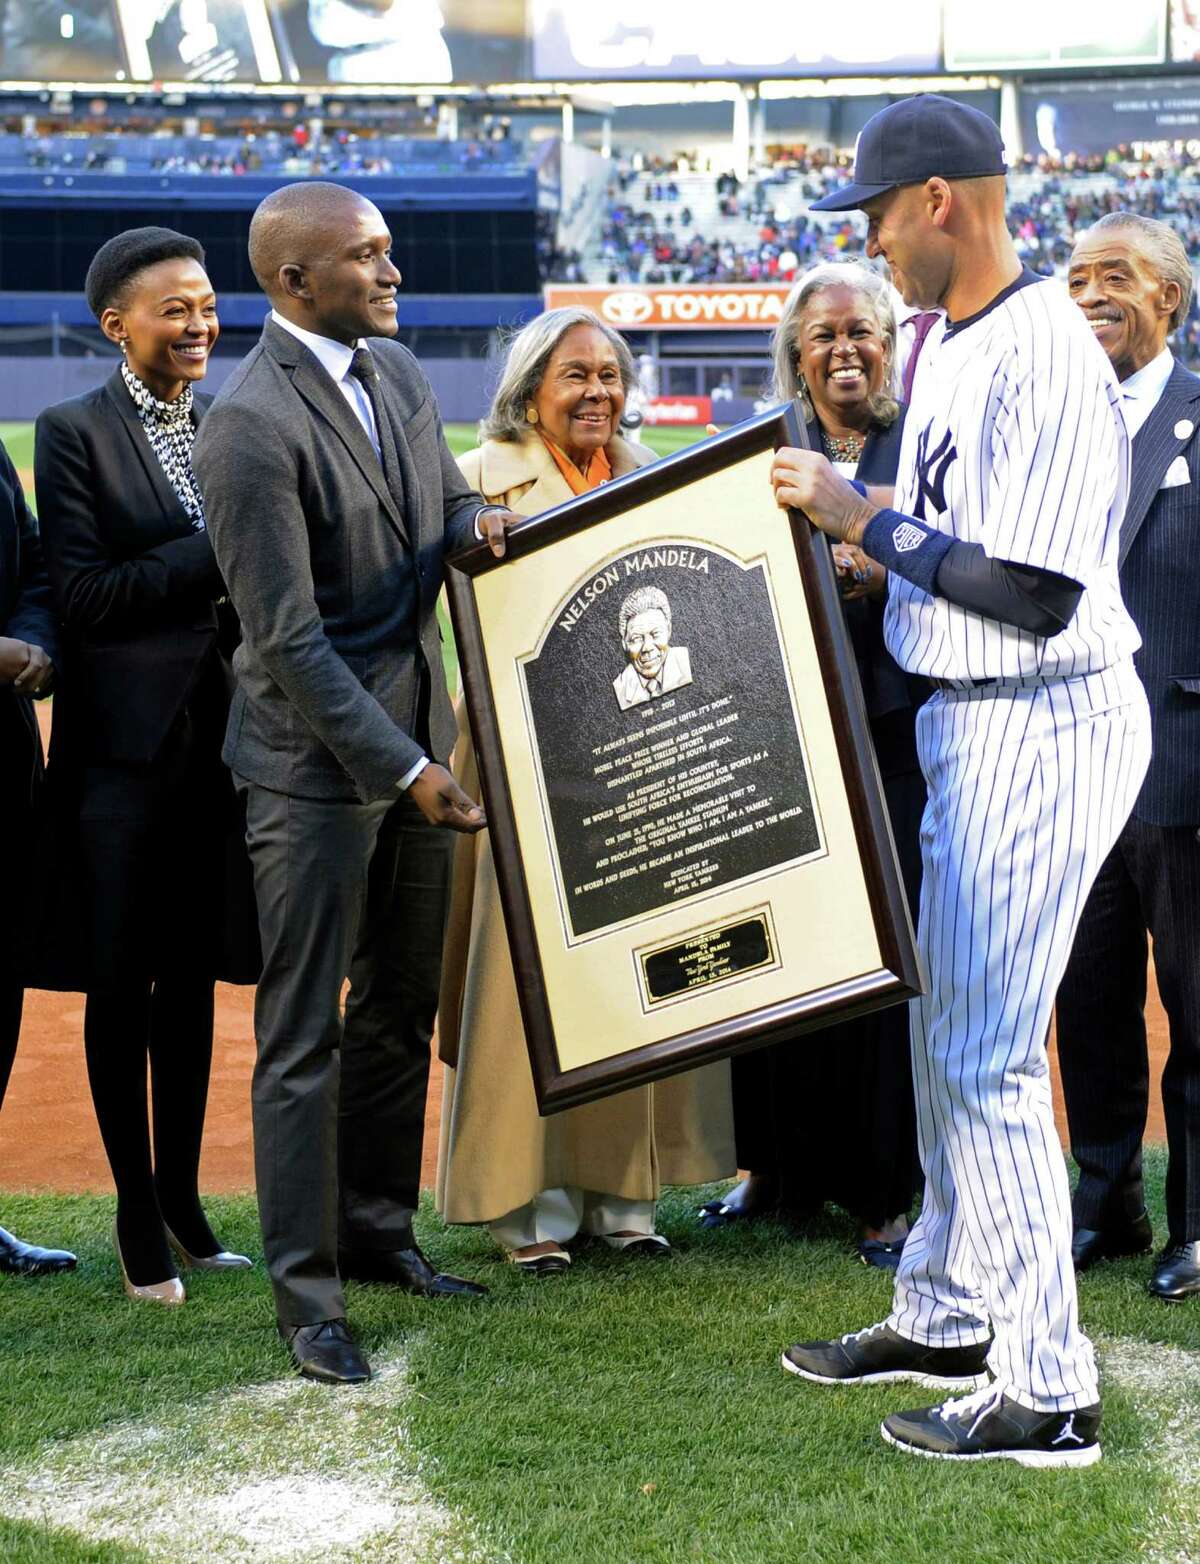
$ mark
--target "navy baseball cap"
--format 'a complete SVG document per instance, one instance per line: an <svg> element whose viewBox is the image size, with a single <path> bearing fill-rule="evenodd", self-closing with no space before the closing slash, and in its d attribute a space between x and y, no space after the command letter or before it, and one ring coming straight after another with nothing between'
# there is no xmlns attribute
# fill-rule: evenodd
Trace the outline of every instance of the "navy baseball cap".
<svg viewBox="0 0 1200 1564"><path fill-rule="evenodd" d="M920 183L937 176L948 180L1003 175L1007 171L999 128L986 114L938 94L920 94L885 107L870 118L860 134L856 150L853 182L810 204L813 211L839 211L859 208L864 202L902 185Z"/></svg>

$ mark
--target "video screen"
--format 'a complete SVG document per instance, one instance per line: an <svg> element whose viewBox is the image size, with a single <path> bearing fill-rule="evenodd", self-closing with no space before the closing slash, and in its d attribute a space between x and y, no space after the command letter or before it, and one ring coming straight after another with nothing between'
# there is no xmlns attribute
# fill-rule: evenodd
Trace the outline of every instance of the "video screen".
<svg viewBox="0 0 1200 1564"><path fill-rule="evenodd" d="M295 74L290 79L307 83L401 85L510 82L529 79L523 0L270 0L277 36Z"/></svg>
<svg viewBox="0 0 1200 1564"><path fill-rule="evenodd" d="M511 82L530 79L531 69L525 27L525 0L0 0L0 79L27 81L246 83L404 85Z"/></svg>
<svg viewBox="0 0 1200 1564"><path fill-rule="evenodd" d="M107 82L125 80L124 56L119 36L113 0L0 0L0 79L15 81Z"/></svg>
<svg viewBox="0 0 1200 1564"><path fill-rule="evenodd" d="M1173 63L1200 63L1200 0L1171 0L1170 17L1170 57Z"/></svg>
<svg viewBox="0 0 1200 1564"><path fill-rule="evenodd" d="M730 5L724 0L628 0L603 6L592 0L529 0L534 76L552 80L622 79L712 79L936 72L940 65L940 0L857 0L849 26L846 9L797 1L787 7Z"/></svg>
<svg viewBox="0 0 1200 1564"><path fill-rule="evenodd" d="M265 0L117 0L130 78L134 80L161 80L206 83L244 82L277 83L285 78Z"/></svg>
<svg viewBox="0 0 1200 1564"><path fill-rule="evenodd" d="M1082 12L1074 0L1008 0L1003 7L983 7L978 0L945 0L945 56L947 71L974 71L1078 68L1095 70L1110 66L1163 64L1166 56L1166 6L1159 0L1148 4L1104 7L1103 26L1095 25L1095 13Z"/></svg>

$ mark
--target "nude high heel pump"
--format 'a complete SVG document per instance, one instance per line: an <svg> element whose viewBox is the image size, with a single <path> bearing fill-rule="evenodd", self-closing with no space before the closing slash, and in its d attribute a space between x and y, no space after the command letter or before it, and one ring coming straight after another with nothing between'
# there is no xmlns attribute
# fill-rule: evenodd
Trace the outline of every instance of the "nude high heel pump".
<svg viewBox="0 0 1200 1564"><path fill-rule="evenodd" d="M170 1229L165 1227L166 1237L182 1268L199 1270L216 1271L247 1269L252 1267L253 1262L249 1257L226 1251L220 1251L211 1256L203 1257L194 1256L187 1251Z"/></svg>
<svg viewBox="0 0 1200 1564"><path fill-rule="evenodd" d="M184 1304L186 1294L182 1283L177 1276L148 1285L136 1285L131 1282L122 1257L116 1220L113 1221L112 1238L126 1294L131 1300L153 1302L173 1307Z"/></svg>

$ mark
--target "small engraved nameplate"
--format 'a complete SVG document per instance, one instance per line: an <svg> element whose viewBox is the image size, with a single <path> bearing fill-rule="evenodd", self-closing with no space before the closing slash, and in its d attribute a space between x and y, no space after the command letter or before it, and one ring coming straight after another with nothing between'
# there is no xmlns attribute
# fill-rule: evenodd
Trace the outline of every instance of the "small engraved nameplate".
<svg viewBox="0 0 1200 1564"><path fill-rule="evenodd" d="M638 952L644 1005L653 1006L688 997L692 993L779 965L768 914L765 908L741 920L698 931L668 945Z"/></svg>

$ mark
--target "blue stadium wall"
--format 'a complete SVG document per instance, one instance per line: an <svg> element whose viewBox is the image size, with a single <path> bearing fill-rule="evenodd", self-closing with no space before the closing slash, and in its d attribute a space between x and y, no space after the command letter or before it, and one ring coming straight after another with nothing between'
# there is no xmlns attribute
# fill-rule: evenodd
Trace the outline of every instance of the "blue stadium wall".
<svg viewBox="0 0 1200 1564"><path fill-rule="evenodd" d="M0 173L0 292L80 291L90 258L106 239L126 228L158 223L191 234L204 245L213 282L219 293L249 292L255 288L246 253L248 227L254 208L266 194L294 180L253 176L50 173ZM537 193L535 172L525 169L513 173L337 180L359 189L380 207L392 231L395 258L411 291L460 293L531 292L537 288Z"/></svg>
<svg viewBox="0 0 1200 1564"><path fill-rule="evenodd" d="M86 269L97 248L111 235L132 227L158 223L191 234L203 243L219 303L224 340L211 364L205 388L216 390L260 330L267 307L247 264L247 236L251 214L264 194L292 181L276 177L36 172L0 173L0 420L27 419L57 400L89 389L111 372L115 362L102 347L96 356L37 356L18 339L41 328L95 328L81 292ZM537 182L533 170L337 180L359 189L381 208L393 236L393 254L403 276L399 322L402 335L430 331L471 336L473 343L498 326L519 325L540 310L537 267ZM489 386L478 357L422 355L448 419L471 421L482 413Z"/></svg>

